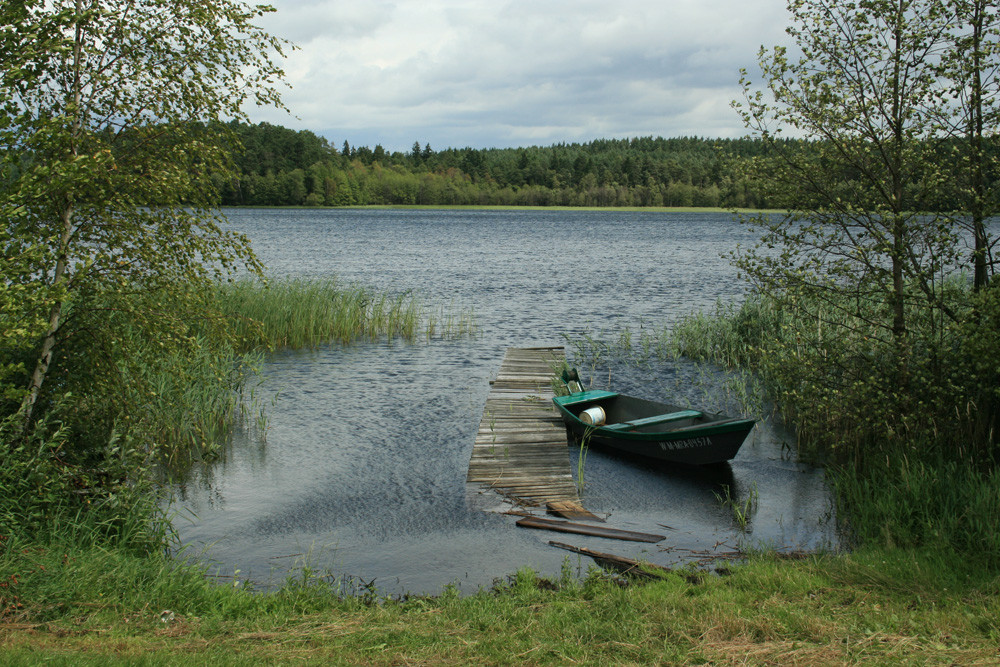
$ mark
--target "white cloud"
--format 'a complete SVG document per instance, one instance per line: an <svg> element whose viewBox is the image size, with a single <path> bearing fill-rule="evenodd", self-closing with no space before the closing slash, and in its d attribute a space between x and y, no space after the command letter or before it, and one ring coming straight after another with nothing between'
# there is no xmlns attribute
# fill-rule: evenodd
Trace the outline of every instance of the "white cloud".
<svg viewBox="0 0 1000 667"><path fill-rule="evenodd" d="M739 136L743 131L728 101L738 94L738 68L752 66L758 46L783 42L784 0L671 0L666 2L567 0L353 0L272 0L278 11L263 22L272 33L297 43L301 49L290 54L285 68L292 87L284 99L298 120L275 112L257 112L254 118L298 128L308 128L332 140L371 145L381 143L389 150L408 150L415 139L438 148L453 146L492 147L641 135Z"/></svg>

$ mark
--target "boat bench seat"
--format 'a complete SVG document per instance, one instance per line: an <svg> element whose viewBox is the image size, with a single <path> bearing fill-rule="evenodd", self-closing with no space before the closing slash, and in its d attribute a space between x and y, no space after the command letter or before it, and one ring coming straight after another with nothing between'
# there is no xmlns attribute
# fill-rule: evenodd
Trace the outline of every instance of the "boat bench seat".
<svg viewBox="0 0 1000 667"><path fill-rule="evenodd" d="M618 393L600 390L589 390L582 392L575 393L567 396L558 396L553 399L557 404L564 406L570 406L599 401L600 400L616 398Z"/></svg>
<svg viewBox="0 0 1000 667"><path fill-rule="evenodd" d="M629 421L605 426L604 428L612 430L629 430L643 426L655 424L667 423L692 418L698 418L703 416L701 412L694 410L683 410L680 411L631 420Z"/></svg>

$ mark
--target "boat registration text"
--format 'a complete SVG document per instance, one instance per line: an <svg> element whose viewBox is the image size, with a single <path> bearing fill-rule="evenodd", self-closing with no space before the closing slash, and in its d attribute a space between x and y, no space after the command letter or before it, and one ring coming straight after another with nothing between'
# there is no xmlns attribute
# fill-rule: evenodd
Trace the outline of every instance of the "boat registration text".
<svg viewBox="0 0 1000 667"><path fill-rule="evenodd" d="M662 451L669 451L692 448L710 446L711 442L709 438L704 436L700 437L692 438L682 440L666 441L661 441L658 443Z"/></svg>

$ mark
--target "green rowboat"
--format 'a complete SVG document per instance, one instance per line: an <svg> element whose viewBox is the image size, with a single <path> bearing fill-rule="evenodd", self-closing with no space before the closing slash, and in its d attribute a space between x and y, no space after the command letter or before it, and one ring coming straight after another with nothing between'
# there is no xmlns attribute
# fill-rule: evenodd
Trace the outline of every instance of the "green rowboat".
<svg viewBox="0 0 1000 667"><path fill-rule="evenodd" d="M566 425L569 436L577 442L581 441L664 462L692 465L707 465L729 461L735 456L755 424L755 420L702 412L607 391L577 391L566 396L557 396L553 400ZM572 381L566 384L572 388L579 388L579 384Z"/></svg>

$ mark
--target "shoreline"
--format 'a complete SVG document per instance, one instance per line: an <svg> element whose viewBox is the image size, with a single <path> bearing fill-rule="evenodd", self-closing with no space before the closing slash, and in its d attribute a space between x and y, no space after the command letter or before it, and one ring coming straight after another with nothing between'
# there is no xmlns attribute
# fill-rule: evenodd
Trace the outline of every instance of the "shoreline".
<svg viewBox="0 0 1000 667"><path fill-rule="evenodd" d="M729 213L736 214L781 213L782 211L775 209L732 209L721 207L594 207L548 206L486 205L377 205L327 206L278 206L252 205L242 206L221 206L219 210L251 210L256 209L281 210L451 210L513 211L602 212L600 211L615 212L686 213Z"/></svg>

